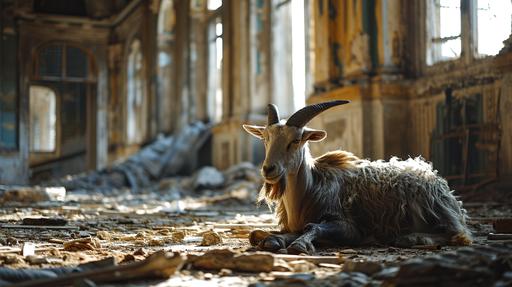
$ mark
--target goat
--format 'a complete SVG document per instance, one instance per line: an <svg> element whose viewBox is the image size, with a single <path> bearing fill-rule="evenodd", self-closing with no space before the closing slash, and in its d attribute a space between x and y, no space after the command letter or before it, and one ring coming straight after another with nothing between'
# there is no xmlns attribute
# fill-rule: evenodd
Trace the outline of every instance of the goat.
<svg viewBox="0 0 512 287"><path fill-rule="evenodd" d="M256 230L250 233L250 242L263 250L287 253L315 253L315 244L322 243L341 245L382 244L402 247L423 244L471 245L471 234L466 224L467 215L460 202L452 193L445 179L439 176L432 166L421 158L402 160L394 157L388 161L371 161L358 158L349 152L340 150L329 152L317 158L311 156L307 143L322 141L327 135L325 131L312 129L304 126L315 116L332 107L345 104L350 101L338 100L304 107L295 113L286 121L280 120L277 106L268 104L267 126L242 125L247 132L263 141L265 149L265 157L261 170L264 181L259 200L266 200L269 205L275 207L281 231L271 234Z"/></svg>

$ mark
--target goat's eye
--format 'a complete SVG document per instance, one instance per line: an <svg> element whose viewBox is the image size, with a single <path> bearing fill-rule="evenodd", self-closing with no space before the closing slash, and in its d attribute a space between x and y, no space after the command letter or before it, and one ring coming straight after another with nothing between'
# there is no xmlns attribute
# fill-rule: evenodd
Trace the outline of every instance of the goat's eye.
<svg viewBox="0 0 512 287"><path fill-rule="evenodd" d="M292 145L296 145L300 143L300 141L301 140L298 139L294 140L288 144L287 149L290 149Z"/></svg>

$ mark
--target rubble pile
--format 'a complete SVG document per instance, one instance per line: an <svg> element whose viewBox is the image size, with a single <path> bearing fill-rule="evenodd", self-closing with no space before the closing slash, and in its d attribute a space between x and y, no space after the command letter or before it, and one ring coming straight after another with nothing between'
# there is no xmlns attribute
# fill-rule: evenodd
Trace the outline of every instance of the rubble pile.
<svg viewBox="0 0 512 287"><path fill-rule="evenodd" d="M67 178L47 182L43 185L52 186L63 186L68 190L101 189L107 192L113 189L126 187L130 187L132 191L137 192L142 188L150 186L154 182L163 178L183 174L189 174L197 168L197 158L198 152L210 135L210 126L200 122L196 122L186 127L181 131L171 136L158 138L157 140L140 150L139 152L125 160L110 167L101 170L79 175L65 177Z"/></svg>

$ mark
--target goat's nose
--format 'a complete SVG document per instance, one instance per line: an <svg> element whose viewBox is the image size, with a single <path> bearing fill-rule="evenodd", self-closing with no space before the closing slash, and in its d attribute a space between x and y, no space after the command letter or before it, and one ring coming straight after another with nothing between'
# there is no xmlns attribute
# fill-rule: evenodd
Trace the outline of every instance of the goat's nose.
<svg viewBox="0 0 512 287"><path fill-rule="evenodd" d="M264 165L263 167L263 171L265 175L271 174L276 168L275 164L271 164L273 165Z"/></svg>

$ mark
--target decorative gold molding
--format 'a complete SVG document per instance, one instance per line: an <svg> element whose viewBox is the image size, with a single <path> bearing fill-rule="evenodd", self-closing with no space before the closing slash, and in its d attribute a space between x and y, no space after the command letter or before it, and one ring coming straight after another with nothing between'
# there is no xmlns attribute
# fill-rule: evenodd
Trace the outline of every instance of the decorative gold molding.
<svg viewBox="0 0 512 287"><path fill-rule="evenodd" d="M362 97L361 86L351 86L349 87L343 87L332 90L324 93L318 94L311 96L306 100L307 104L313 104L328 101L344 99L343 100L357 101L361 101Z"/></svg>

